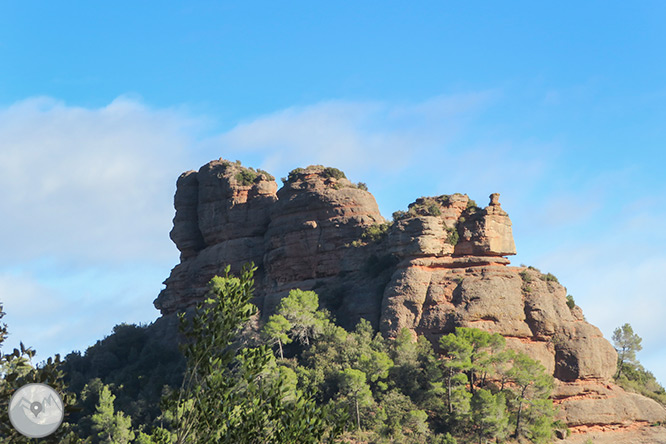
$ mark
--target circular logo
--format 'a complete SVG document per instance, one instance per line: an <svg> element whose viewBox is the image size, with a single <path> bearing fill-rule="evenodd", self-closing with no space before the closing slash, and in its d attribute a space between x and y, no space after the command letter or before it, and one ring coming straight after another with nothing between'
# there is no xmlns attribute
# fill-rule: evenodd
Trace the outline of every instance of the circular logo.
<svg viewBox="0 0 666 444"><path fill-rule="evenodd" d="M52 434L62 423L64 416L64 411L62 399L56 391L48 385L37 383L31 383L21 387L13 394L9 404L9 418L12 425L18 432L27 437L34 438L41 438Z"/></svg>

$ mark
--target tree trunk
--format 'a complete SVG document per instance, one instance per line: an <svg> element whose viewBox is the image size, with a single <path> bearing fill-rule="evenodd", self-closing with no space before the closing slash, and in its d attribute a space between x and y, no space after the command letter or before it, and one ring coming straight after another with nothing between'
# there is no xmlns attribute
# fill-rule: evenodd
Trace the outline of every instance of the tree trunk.
<svg viewBox="0 0 666 444"><path fill-rule="evenodd" d="M625 352L625 348L623 347L620 354L619 353L618 362L618 368L617 373L614 377L614 379L618 380L622 372L622 367L624 362Z"/></svg>
<svg viewBox="0 0 666 444"><path fill-rule="evenodd" d="M278 339L279 348L280 356L281 359L284 359L283 354L283 349L282 344L280 339Z"/></svg>
<svg viewBox="0 0 666 444"><path fill-rule="evenodd" d="M360 418L358 402L358 398L356 398L355 401L356 412L357 424L357 430L360 430Z"/></svg>
<svg viewBox="0 0 666 444"><path fill-rule="evenodd" d="M451 382L453 369L449 368L448 383L448 390L447 394L448 400L449 414L453 414L452 401L452 391Z"/></svg>
<svg viewBox="0 0 666 444"><path fill-rule="evenodd" d="M517 421L514 436L517 439L519 436L519 431L521 419L522 411L522 406L524 397L527 387L526 385L521 392L521 396L519 404L519 406L517 414Z"/></svg>
<svg viewBox="0 0 666 444"><path fill-rule="evenodd" d="M519 403L519 406L517 414L517 420L516 427L514 435L515 438L517 439L519 435L519 430L521 418L522 408L522 399Z"/></svg>

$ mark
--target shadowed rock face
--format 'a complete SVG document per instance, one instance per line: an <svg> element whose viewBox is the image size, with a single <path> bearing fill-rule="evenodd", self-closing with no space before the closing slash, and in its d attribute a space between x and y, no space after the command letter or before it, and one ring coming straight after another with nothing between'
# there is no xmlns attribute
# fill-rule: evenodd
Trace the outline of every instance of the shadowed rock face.
<svg viewBox="0 0 666 444"><path fill-rule="evenodd" d="M203 298L207 284L213 276L222 274L226 265L230 264L235 272L239 271L242 264L246 262L262 263L264 253L264 235L270 221L269 214L276 200L277 185L272 177L267 173L244 168L238 164L220 159L204 165L198 172L190 171L182 174L178 180L174 203L176 211L173 228L170 235L181 253L181 263L174 268L165 283L166 287L155 300L155 305L164 314L173 313L191 306ZM257 278L261 278L263 269L258 271Z"/></svg>
<svg viewBox="0 0 666 444"><path fill-rule="evenodd" d="M228 264L237 272L245 261L257 264L255 300L265 318L292 288L317 291L321 303L333 313L340 324L350 329L363 317L389 338L405 327L434 341L458 327L473 327L504 335L508 346L540 361L556 377L555 401L562 417L578 435L569 438L574 442L585 433L596 432L595 440L612 435L621 443L620 432L666 419L666 410L652 400L625 392L610 382L616 368L617 354L598 329L586 322L579 307L569 308L566 303L566 288L534 268L512 267L504 256L516 254L510 219L499 203L499 194L492 194L487 208L479 208L466 195L458 194L419 198L404 212L398 212L390 225L382 218L373 195L349 182L339 170L317 166L294 170L280 191L269 173L255 171L221 159L203 166L198 172L186 172L178 179L175 200L176 215L171 237L181 252L181 262L173 269L154 305L166 316L189 307L203 298L208 281Z"/></svg>

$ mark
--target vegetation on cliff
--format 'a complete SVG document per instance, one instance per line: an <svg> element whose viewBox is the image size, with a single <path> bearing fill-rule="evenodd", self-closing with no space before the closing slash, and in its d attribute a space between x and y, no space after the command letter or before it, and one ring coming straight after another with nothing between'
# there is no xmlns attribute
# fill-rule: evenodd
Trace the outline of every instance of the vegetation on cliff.
<svg viewBox="0 0 666 444"><path fill-rule="evenodd" d="M618 356L618 364L617 372L614 378L619 385L626 390L637 393L655 400L666 406L666 390L658 382L652 373L646 370L639 362L635 354L642 349L641 343L642 339L634 331L630 324L625 324L615 330L612 337Z"/></svg>
<svg viewBox="0 0 666 444"><path fill-rule="evenodd" d="M151 341L145 327L124 325L115 327L113 334L81 354L73 352L62 363L58 357L34 368L29 362L34 352L24 347L2 356L2 399L6 404L12 391L27 382L44 381L62 393L67 409L66 423L46 442L155 444L207 442L323 442L390 443L522 442L551 443L556 430L565 431L567 426L556 421L551 395L553 379L538 361L506 348L504 337L477 329L457 328L434 344L404 328L392 339L376 334L368 321L363 320L350 332L335 324L329 313L320 309L316 292L292 290L262 326L253 330L243 329L257 310L251 303L254 269L246 268L238 278L228 274L211 280L209 296L191 316L180 316L184 339L181 355L172 347ZM612 335L620 357L617 381L623 386L664 403L664 390L638 362L634 353L640 349L640 339L627 324ZM1 442L29 442L10 427L0 429ZM0 328L0 342L6 337L6 327Z"/></svg>

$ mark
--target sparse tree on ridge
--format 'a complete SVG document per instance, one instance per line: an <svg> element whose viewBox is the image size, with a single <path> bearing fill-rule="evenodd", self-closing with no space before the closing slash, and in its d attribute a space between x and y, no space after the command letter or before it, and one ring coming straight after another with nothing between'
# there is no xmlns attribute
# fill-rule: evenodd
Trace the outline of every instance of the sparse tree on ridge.
<svg viewBox="0 0 666 444"><path fill-rule="evenodd" d="M625 364L637 365L636 352L642 350L641 344L642 340L638 335L634 333L630 324L626 323L624 325L615 329L612 336L615 348L618 354L618 359L617 372L614 379L618 379L621 375Z"/></svg>

